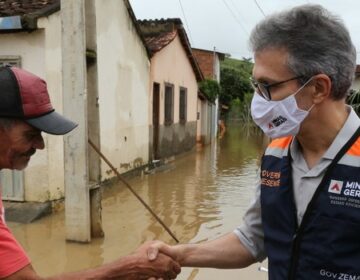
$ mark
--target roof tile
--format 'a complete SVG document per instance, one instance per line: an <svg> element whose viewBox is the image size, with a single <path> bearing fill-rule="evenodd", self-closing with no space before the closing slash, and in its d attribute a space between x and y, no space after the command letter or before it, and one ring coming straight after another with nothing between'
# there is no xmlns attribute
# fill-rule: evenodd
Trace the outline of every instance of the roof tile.
<svg viewBox="0 0 360 280"><path fill-rule="evenodd" d="M60 4L60 0L5 0L0 0L0 17L16 16L20 16L28 14L31 14L55 4Z"/></svg>
<svg viewBox="0 0 360 280"><path fill-rule="evenodd" d="M177 32L176 30L174 31L159 34L156 36L147 37L146 36L145 41L148 47L153 53L157 52L166 46L176 37Z"/></svg>

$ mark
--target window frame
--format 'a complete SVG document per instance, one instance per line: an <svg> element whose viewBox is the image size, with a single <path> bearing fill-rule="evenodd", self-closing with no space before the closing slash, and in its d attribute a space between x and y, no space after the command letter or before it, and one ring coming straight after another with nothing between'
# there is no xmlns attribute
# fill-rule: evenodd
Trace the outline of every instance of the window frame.
<svg viewBox="0 0 360 280"><path fill-rule="evenodd" d="M187 88L180 86L179 89L179 123L184 124L187 122L188 102L187 101L188 92ZM182 116L182 93L183 93L185 97L184 98L184 109L183 107L184 113L183 111L184 116Z"/></svg>
<svg viewBox="0 0 360 280"><path fill-rule="evenodd" d="M6 55L0 55L0 67L2 67L6 65L15 66L19 68L21 68L21 58L20 56Z"/></svg>
<svg viewBox="0 0 360 280"><path fill-rule="evenodd" d="M170 83L165 83L164 86L164 124L166 125L170 125L174 123L174 85ZM167 113L167 97L168 93L167 92L167 88L171 88L171 106L169 110L170 110L170 119L167 117L169 117Z"/></svg>

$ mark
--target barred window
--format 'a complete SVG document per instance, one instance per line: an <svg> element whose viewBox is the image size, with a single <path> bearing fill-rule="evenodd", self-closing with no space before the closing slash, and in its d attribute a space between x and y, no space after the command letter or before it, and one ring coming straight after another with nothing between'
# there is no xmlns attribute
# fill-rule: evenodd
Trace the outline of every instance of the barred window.
<svg viewBox="0 0 360 280"><path fill-rule="evenodd" d="M0 56L0 67L6 66L6 65L19 67L20 69L21 65L21 60L20 56Z"/></svg>
<svg viewBox="0 0 360 280"><path fill-rule="evenodd" d="M174 107L174 86L171 84L165 84L165 125L169 125L173 123Z"/></svg>
<svg viewBox="0 0 360 280"><path fill-rule="evenodd" d="M183 87L180 87L180 91L179 98L180 98L179 103L179 117L180 123L185 123L187 120L187 89Z"/></svg>

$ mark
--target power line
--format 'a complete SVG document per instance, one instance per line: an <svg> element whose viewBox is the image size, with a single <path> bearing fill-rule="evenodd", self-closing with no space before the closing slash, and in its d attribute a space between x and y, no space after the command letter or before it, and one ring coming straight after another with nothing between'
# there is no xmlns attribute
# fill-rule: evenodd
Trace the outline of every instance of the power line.
<svg viewBox="0 0 360 280"><path fill-rule="evenodd" d="M238 14L239 18L243 17L242 16L240 11L237 7L234 1L235 0L230 0L235 9Z"/></svg>
<svg viewBox="0 0 360 280"><path fill-rule="evenodd" d="M225 0L222 0L222 1L228 10L236 21L241 27L248 36L250 36L249 32L246 29L239 20L237 16L234 13L228 4Z"/></svg>
<svg viewBox="0 0 360 280"><path fill-rule="evenodd" d="M192 38L191 31L189 27L185 13L182 5L181 0L179 0L180 8L181 6L182 13L184 17L184 20L189 33L189 36L191 41L191 45L195 44L194 43L193 39Z"/></svg>
<svg viewBox="0 0 360 280"><path fill-rule="evenodd" d="M264 12L257 1L258 0L254 0L255 3L260 11L263 15L265 18L266 16Z"/></svg>

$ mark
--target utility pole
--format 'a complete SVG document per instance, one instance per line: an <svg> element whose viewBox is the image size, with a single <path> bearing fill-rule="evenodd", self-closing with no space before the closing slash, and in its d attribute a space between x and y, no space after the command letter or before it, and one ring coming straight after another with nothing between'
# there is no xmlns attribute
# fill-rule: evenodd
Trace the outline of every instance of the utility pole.
<svg viewBox="0 0 360 280"><path fill-rule="evenodd" d="M78 123L78 127L70 134L64 137L65 188L65 209L66 239L70 241L83 242L90 242L91 238L90 205L89 191L88 158L87 98L86 69L85 55L86 51L85 6L84 0L61 0L62 46L62 70L63 100L64 114L71 119Z"/></svg>

